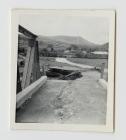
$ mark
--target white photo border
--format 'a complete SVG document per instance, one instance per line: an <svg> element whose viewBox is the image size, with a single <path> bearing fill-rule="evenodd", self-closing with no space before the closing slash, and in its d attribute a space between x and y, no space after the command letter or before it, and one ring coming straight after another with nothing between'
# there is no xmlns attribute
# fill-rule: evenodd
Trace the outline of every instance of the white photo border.
<svg viewBox="0 0 126 140"><path fill-rule="evenodd" d="M115 29L115 14L116 14L115 10L95 10L93 9L89 10L85 10L79 9L81 10L67 9L58 10L52 9L47 10L29 9L13 9L11 12L11 54L10 58L11 62L10 69L11 70L10 77L10 86L11 90L10 101L11 99L10 108L10 126L12 129L39 130L49 130L76 131L86 131L105 132L113 132L114 128L114 102L115 96L114 98L115 80ZM53 124L41 123L17 123L15 122L16 100L16 83L17 63L17 53L18 45L17 47L18 41L18 23L20 14L40 14L47 13L49 12L55 14L59 13L68 14L88 16L103 16L108 18L109 20L109 50L108 69L108 80L107 99L107 108L106 121L106 125L95 125L75 124L57 124L51 123Z"/></svg>

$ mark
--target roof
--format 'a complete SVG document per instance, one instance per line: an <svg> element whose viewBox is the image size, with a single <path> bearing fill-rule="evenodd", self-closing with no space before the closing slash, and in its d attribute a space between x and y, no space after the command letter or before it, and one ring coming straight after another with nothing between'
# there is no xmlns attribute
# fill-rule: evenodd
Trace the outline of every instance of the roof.
<svg viewBox="0 0 126 140"><path fill-rule="evenodd" d="M28 37L33 38L31 39L36 39L37 35L34 34L25 28L23 26L19 25L18 31Z"/></svg>

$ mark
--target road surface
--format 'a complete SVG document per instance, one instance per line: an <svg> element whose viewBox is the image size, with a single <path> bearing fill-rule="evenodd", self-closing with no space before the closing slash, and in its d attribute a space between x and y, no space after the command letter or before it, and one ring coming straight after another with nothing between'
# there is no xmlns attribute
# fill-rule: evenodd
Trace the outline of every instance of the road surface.
<svg viewBox="0 0 126 140"><path fill-rule="evenodd" d="M87 68L91 69L95 67L87 65L81 64L79 64L71 62L65 58L58 58L57 56L56 61L58 62L65 63L70 65L75 66L82 68Z"/></svg>
<svg viewBox="0 0 126 140"><path fill-rule="evenodd" d="M107 92L98 84L97 80L99 79L100 75L98 72L94 71L86 71L88 72L83 72L83 77L76 80L71 81L59 80L47 80L47 83L35 94L33 96L29 102L23 106L20 110L17 111L16 122L21 122L26 123L24 122L39 123L70 123L74 124L78 123L83 124L105 124L106 118L106 104Z"/></svg>

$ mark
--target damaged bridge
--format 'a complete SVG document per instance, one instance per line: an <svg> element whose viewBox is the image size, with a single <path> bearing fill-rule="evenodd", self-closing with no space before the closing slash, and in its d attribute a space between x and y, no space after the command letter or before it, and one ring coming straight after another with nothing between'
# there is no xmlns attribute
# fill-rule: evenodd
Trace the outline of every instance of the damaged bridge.
<svg viewBox="0 0 126 140"><path fill-rule="evenodd" d="M17 75L17 83L16 106L16 122L20 123L29 123L27 122L34 123L76 123L99 124L105 124L106 112L106 99L107 97L106 92L106 88L100 85L99 80L102 74L94 68L90 67L85 72L84 67L78 64L77 67L71 65L76 65L73 63L69 64L69 66L63 67L53 67L47 68L47 71L43 66L43 72L41 72L40 64L39 59L39 48L37 39L37 35L34 34L28 30L23 27L19 25L18 46L18 52Z"/></svg>

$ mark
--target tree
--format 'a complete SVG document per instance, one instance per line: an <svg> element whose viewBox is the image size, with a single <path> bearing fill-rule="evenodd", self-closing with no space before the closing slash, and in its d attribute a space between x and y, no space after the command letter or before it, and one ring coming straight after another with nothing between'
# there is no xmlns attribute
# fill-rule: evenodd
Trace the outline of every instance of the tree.
<svg viewBox="0 0 126 140"><path fill-rule="evenodd" d="M83 52L81 51L77 51L75 55L77 56L75 57L81 58L85 57L84 56Z"/></svg>
<svg viewBox="0 0 126 140"><path fill-rule="evenodd" d="M52 44L48 44L48 48L52 53L54 50L53 45Z"/></svg>

